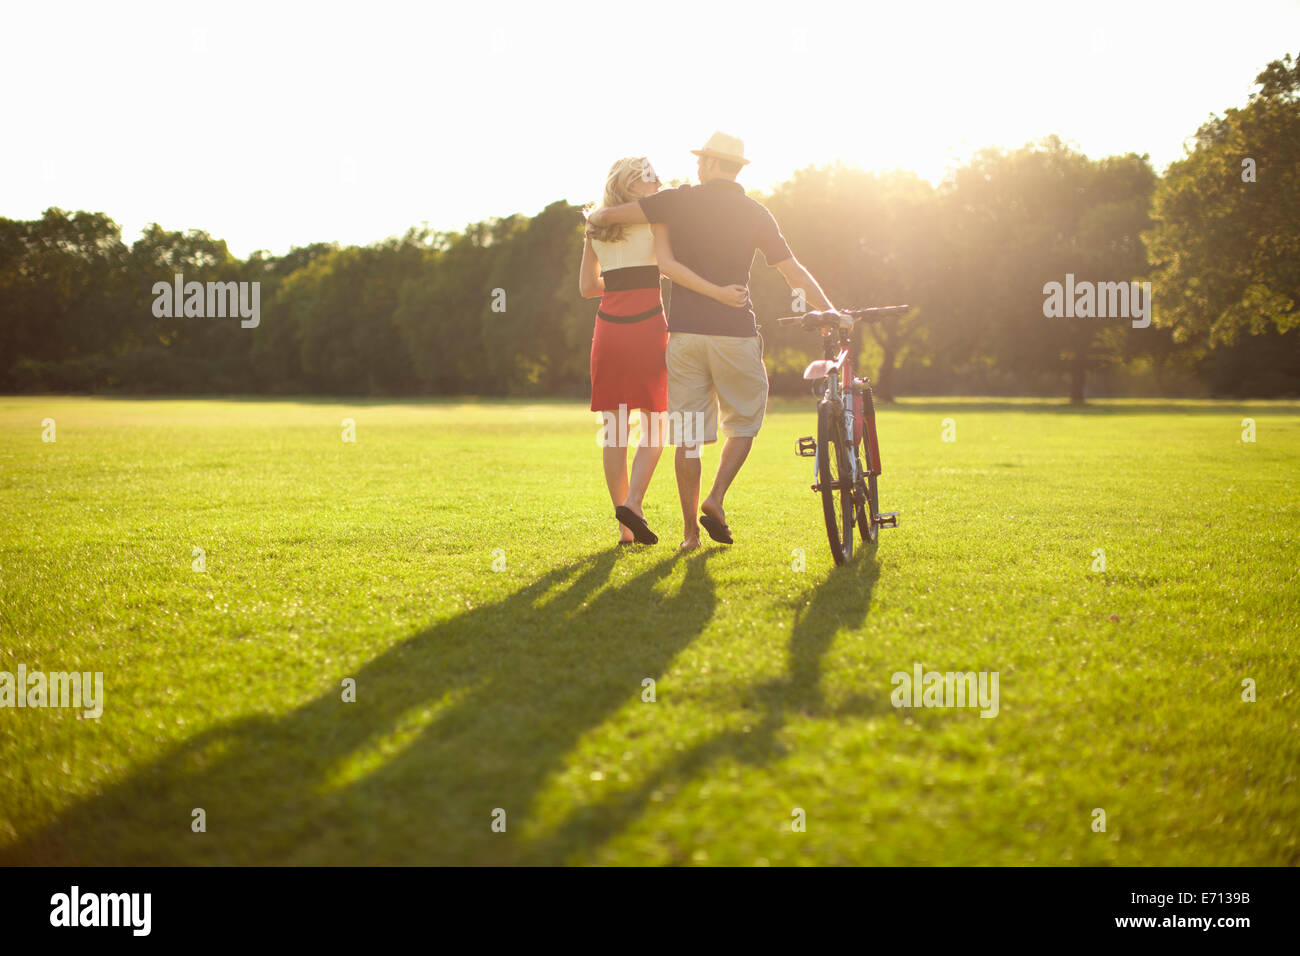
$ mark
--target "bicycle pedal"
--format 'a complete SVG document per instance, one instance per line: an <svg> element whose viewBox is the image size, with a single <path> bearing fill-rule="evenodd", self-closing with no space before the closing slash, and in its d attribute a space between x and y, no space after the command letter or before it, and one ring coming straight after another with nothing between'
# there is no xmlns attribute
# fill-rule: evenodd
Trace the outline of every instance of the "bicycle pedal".
<svg viewBox="0 0 1300 956"><path fill-rule="evenodd" d="M816 443L814 437L803 437L797 439L797 448L796 455L802 457L816 457Z"/></svg>
<svg viewBox="0 0 1300 956"><path fill-rule="evenodd" d="M898 527L899 512L890 512L888 513L881 513L876 516L877 524L881 527L890 528L894 528Z"/></svg>

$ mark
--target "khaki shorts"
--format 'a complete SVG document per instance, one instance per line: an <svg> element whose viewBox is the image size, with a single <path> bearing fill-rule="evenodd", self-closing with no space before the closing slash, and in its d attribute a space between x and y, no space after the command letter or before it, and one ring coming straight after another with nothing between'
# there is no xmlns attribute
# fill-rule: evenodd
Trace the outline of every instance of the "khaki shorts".
<svg viewBox="0 0 1300 956"><path fill-rule="evenodd" d="M671 332L666 352L670 445L716 442L720 410L723 434L728 437L752 437L757 436L764 418L768 395L768 381L763 361L762 343L760 336L740 337Z"/></svg>

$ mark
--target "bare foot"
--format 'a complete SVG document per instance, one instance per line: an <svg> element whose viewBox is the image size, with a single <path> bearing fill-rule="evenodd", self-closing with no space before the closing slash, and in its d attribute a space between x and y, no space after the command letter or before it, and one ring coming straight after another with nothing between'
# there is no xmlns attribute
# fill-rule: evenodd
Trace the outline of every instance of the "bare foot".
<svg viewBox="0 0 1300 956"><path fill-rule="evenodd" d="M698 534L696 536L685 538L679 546L679 550L693 550L698 549L702 546Z"/></svg>
<svg viewBox="0 0 1300 956"><path fill-rule="evenodd" d="M724 510L720 504L715 504L711 498L706 498L702 503L700 507L701 512L715 518L725 526L727 524Z"/></svg>
<svg viewBox="0 0 1300 956"><path fill-rule="evenodd" d="M620 523L619 524L620 534L619 543L632 543L635 539L633 534L630 529Z"/></svg>

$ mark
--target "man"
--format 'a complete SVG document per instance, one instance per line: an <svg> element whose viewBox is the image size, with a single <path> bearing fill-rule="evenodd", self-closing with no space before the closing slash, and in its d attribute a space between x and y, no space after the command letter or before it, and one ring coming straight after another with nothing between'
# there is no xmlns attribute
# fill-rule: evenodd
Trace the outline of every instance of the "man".
<svg viewBox="0 0 1300 956"><path fill-rule="evenodd" d="M683 549L699 548L701 524L715 542L733 543L724 508L725 495L747 457L764 418L769 386L751 301L734 308L674 284L668 314L669 341L666 354L671 443L677 446L675 465L684 522ZM741 140L716 131L702 149L692 151L698 158L699 186L683 186L592 213L594 225L651 223L661 261L672 258L717 285L748 285L755 249L762 251L766 264L778 268L790 287L819 310L835 309L818 284L793 255L772 215L760 204L746 196L736 177L747 162ZM700 504L701 462L695 442L716 443L719 409L725 441L712 490ZM683 434L683 423L703 422L702 434Z"/></svg>

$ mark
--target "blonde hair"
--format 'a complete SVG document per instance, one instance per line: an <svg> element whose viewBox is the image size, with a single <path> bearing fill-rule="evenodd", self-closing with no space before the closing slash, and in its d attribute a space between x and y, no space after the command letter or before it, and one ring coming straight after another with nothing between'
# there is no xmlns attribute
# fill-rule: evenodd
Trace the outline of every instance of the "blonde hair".
<svg viewBox="0 0 1300 956"><path fill-rule="evenodd" d="M588 216L594 208L605 208L623 204L632 201L636 198L630 191L634 180L646 178L647 174L654 175L654 171L646 157L627 157L617 160L611 167L606 180L603 196L600 205L593 204L584 209L584 214ZM625 226L621 224L598 227L588 223L586 227L586 235L595 241L616 242L623 239Z"/></svg>

